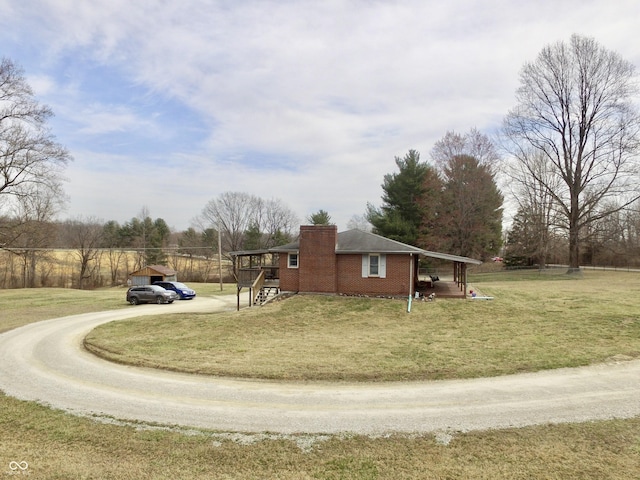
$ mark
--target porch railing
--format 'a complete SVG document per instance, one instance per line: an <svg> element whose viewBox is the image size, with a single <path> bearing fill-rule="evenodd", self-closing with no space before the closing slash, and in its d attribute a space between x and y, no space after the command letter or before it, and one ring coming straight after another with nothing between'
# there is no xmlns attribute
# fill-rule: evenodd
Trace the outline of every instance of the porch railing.
<svg viewBox="0 0 640 480"><path fill-rule="evenodd" d="M262 271L260 268L254 268L242 268L238 270L237 275L237 282L239 287L252 287L253 284L260 275Z"/></svg>
<svg viewBox="0 0 640 480"><path fill-rule="evenodd" d="M262 270L251 286L252 291L252 295L251 304L255 305L257 299L265 282L265 272L266 271Z"/></svg>
<svg viewBox="0 0 640 480"><path fill-rule="evenodd" d="M252 287L257 278L262 274L264 275L265 283L269 284L275 281L277 284L279 270L277 266L261 266L263 267L240 268L237 273L237 283L239 288Z"/></svg>

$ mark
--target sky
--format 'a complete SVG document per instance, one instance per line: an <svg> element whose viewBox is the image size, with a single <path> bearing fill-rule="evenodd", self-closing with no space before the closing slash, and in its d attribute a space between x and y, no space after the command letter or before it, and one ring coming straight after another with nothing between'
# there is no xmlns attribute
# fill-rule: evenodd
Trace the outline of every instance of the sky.
<svg viewBox="0 0 640 480"><path fill-rule="evenodd" d="M48 123L54 136L74 157L65 170L68 204L58 218L126 222L146 211L153 219L162 218L177 232L193 226L207 203L225 192L243 192L265 199L279 199L305 223L308 215L325 209L342 232L354 215L364 215L367 203L381 205L383 175L396 171L395 160L414 148L426 162L435 143L449 131L464 134L474 128L492 138L498 133L504 116L514 105L521 68L549 44L569 40L572 34L586 35L640 67L640 3L636 0L462 0L458 1L404 0L0 0L0 55L20 65L39 102L50 106L55 115Z"/></svg>

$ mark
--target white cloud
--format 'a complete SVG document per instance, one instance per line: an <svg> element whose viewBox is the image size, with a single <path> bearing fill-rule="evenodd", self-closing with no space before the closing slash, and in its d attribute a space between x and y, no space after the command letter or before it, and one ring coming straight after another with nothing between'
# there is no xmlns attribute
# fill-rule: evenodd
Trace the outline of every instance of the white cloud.
<svg viewBox="0 0 640 480"><path fill-rule="evenodd" d="M28 75L26 78L27 83L29 84L33 91L35 96L38 97L46 96L50 94L55 90L57 86L55 80L51 77L47 75Z"/></svg>
<svg viewBox="0 0 640 480"><path fill-rule="evenodd" d="M110 105L92 104L86 106L79 111L77 118L81 124L77 131L77 134L84 135L96 135L117 132L123 132L133 130L154 130L153 123L147 119L140 118L132 111L125 106L119 105Z"/></svg>
<svg viewBox="0 0 640 480"><path fill-rule="evenodd" d="M362 213L367 201L379 203L383 175L394 170L393 158L417 148L427 160L431 146L449 130L464 132L473 127L490 133L513 104L519 69L548 43L568 39L573 32L591 36L633 62L640 63L640 48L635 41L640 5L637 1L553 0L514 2L505 0L444 2L418 0L380 1L207 1L129 1L33 0L20 3L0 0L0 16L10 15L11 21L0 19L0 40L29 35L25 41L42 51L43 70L30 76L37 91L46 97L58 89L54 111L76 130L67 139L86 138L74 156L93 160L84 165L70 165L72 207L76 209L98 208L119 213L128 208L127 219L149 202L181 212L167 222L183 229L211 198L226 190L246 191L264 197L280 197L303 217L323 207L344 227L352 215ZM91 177L95 167L115 161L93 140L136 132L136 141L174 141L159 168L171 194L171 207L148 186L133 188L133 179L118 180L121 172L115 168L108 182L127 184L127 200L115 199ZM176 102L193 112L194 123L205 133L195 142L164 121L173 111L145 110L122 99L108 99L109 92L87 91L82 66L97 66L113 74L113 89L135 87L150 95ZM141 144L128 163L140 161ZM149 204L153 215L170 216ZM72 60L74 71L60 71Z"/></svg>

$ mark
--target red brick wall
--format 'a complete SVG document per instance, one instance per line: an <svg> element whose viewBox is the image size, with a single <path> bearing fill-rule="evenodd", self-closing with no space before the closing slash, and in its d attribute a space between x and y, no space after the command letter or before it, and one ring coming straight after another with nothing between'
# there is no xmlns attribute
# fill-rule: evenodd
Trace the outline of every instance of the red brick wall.
<svg viewBox="0 0 640 480"><path fill-rule="evenodd" d="M329 226L302 226L300 232L299 281L299 291L306 292L336 293L336 266L337 262L335 252L337 241L337 226L331 225Z"/></svg>
<svg viewBox="0 0 640 480"><path fill-rule="evenodd" d="M362 255L341 254L337 256L338 260L337 270L338 274L338 293L348 294L377 295L391 295L396 296L409 295L411 257L407 255L386 255L386 278L362 278Z"/></svg>
<svg viewBox="0 0 640 480"><path fill-rule="evenodd" d="M288 268L288 254L284 253L281 253L279 263L280 267L279 272L279 287L281 291L292 292L299 292L299 268Z"/></svg>
<svg viewBox="0 0 640 480"><path fill-rule="evenodd" d="M288 268L288 254L280 254L280 287L282 291L376 295L392 295L396 296L409 295L411 257L407 255L386 255L386 278L362 278L362 254L344 254L336 255L337 226L302 226L300 230L299 268Z"/></svg>

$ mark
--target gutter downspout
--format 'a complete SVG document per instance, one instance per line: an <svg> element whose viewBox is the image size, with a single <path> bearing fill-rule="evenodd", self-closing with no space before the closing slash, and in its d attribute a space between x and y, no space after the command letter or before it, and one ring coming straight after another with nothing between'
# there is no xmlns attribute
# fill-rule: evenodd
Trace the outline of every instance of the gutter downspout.
<svg viewBox="0 0 640 480"><path fill-rule="evenodd" d="M413 255L411 252L410 257L410 264L409 289L408 304L407 313L411 312L412 301L413 295L413 278L414 270L413 259Z"/></svg>

